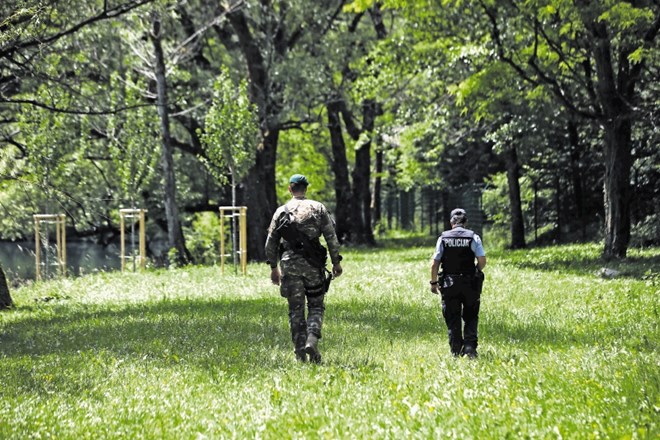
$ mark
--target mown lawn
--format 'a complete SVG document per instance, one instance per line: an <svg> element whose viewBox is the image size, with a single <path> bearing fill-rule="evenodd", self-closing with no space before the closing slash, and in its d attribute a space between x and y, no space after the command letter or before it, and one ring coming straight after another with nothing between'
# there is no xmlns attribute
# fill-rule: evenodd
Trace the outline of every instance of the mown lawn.
<svg viewBox="0 0 660 440"><path fill-rule="evenodd" d="M660 249L630 252L630 260L612 265L599 260L599 245L577 245L512 252L490 252L480 320L480 357L476 360L450 357L438 297L428 292L429 260L434 240L427 244L345 251L344 276L334 282L328 297L322 349L324 361L320 366L296 363L290 345L285 302L269 282L267 265L250 265L247 277L206 267L153 271L142 274L105 273L26 286L12 293L18 308L0 314L0 439L38 438L143 438L147 439L286 438L480 438L660 438ZM604 279L597 274L603 266L620 271L618 278Z"/></svg>

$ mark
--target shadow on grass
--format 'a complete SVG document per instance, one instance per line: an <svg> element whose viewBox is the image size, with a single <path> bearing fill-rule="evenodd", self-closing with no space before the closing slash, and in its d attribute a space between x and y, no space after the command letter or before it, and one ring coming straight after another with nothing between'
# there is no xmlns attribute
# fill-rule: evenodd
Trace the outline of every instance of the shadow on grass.
<svg viewBox="0 0 660 440"><path fill-rule="evenodd" d="M131 304L119 309L94 308L70 311L66 315L28 318L5 326L0 338L3 359L17 362L6 362L2 374L14 381L28 374L36 357L55 357L60 376L63 371L86 371L85 363L99 355L104 359L126 359L162 367L189 365L207 372L211 381L220 376L244 377L262 374L274 369L292 368L295 364L288 326L286 302L280 298L222 299L215 300L177 301L166 300L155 303ZM439 353L446 350L446 329L442 320L439 301L435 307L412 306L399 303L339 302L327 305L326 318L332 323L329 338L335 351L352 350L355 355L339 360L325 359L333 366L352 368L366 363L375 366L382 365L378 350L363 344L366 339L374 342L374 347L389 347L391 341L402 340L415 344L419 338L437 338ZM598 341L599 335L561 331L542 322L530 324L519 323L502 316L482 318L480 331L483 339L495 343L519 343L542 347L588 344ZM39 389L41 385L28 379L22 386Z"/></svg>
<svg viewBox="0 0 660 440"><path fill-rule="evenodd" d="M427 247L433 249L435 246L437 240L437 236L429 235L414 235L416 236L405 237L383 238L377 239L377 248L400 249L404 249L414 247Z"/></svg>
<svg viewBox="0 0 660 440"><path fill-rule="evenodd" d="M215 300L170 300L141 304L129 304L108 309L100 306L88 307L84 310L67 310L65 303L52 304L52 311L61 315L35 316L5 325L0 341L4 357L67 356L89 351L110 352L120 356L143 358L147 360L168 362L174 360L205 364L211 362L238 375L257 369L274 368L289 364L294 359L290 339L286 300L277 298L226 298ZM436 318L440 308L425 311L420 307L392 303L380 306L364 302L335 302L327 304L325 332L333 332L329 339L343 340L352 345L367 335L386 341L397 339L413 340L421 335L435 335L441 322ZM22 307L22 311L30 311L31 307Z"/></svg>
<svg viewBox="0 0 660 440"><path fill-rule="evenodd" d="M600 275L604 268L618 272L615 276L640 279L653 275L657 276L660 265L660 253L645 255L635 255L622 259L608 260L604 259L596 248L577 247L573 249L568 246L559 246L555 247L543 247L511 251L499 250L489 254L489 258L500 264L512 266L518 268L545 271L557 271L582 275Z"/></svg>
<svg viewBox="0 0 660 440"><path fill-rule="evenodd" d="M128 355L133 354L150 358L166 357L171 355L192 361L212 356L220 363L247 363L257 347L264 346L283 348L284 338L279 337L286 320L286 304L272 299L225 299L215 301L165 300L153 303L131 304L110 309L95 306L54 317L33 317L6 326L1 338L4 356L20 355L41 356L91 350L106 350Z"/></svg>
<svg viewBox="0 0 660 440"><path fill-rule="evenodd" d="M529 351L540 350L547 350L550 346L554 349L576 345L598 345L606 336L589 331L579 331L560 328L548 323L537 321L529 323L521 322L512 317L509 318L499 315L495 316L482 317L480 324L480 334L483 339L494 344L521 346Z"/></svg>

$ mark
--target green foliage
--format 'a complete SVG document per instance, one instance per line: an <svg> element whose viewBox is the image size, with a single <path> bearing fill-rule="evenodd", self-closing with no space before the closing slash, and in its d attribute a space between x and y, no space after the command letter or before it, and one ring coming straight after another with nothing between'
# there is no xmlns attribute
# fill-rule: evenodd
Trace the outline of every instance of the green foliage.
<svg viewBox="0 0 660 440"><path fill-rule="evenodd" d="M505 172L495 174L486 182L486 186L482 194L483 209L487 219L491 222L495 229L507 229L511 223L509 192L507 177ZM534 237L534 204L535 198L533 180L528 176L523 176L520 180L520 192L523 216L527 235ZM547 188L538 190L536 196L537 208L541 213L548 212L548 207L555 195L553 191ZM548 232L556 228L555 218L548 215L538 217L538 235Z"/></svg>
<svg viewBox="0 0 660 440"><path fill-rule="evenodd" d="M316 130L305 131L291 130L281 133L278 148L278 157L276 171L277 181L276 187L278 196L278 203L283 203L291 197L288 191L288 182L291 175L298 173L305 175L311 183L307 191L309 196L326 204L331 210L334 205L334 183L330 168L329 159L330 153L327 146L327 139L324 134L316 134L320 131L315 126Z"/></svg>
<svg viewBox="0 0 660 440"><path fill-rule="evenodd" d="M651 7L637 7L627 2L609 1L603 13L598 18L598 20L606 23L612 28L621 33L637 31L642 30L651 25L654 20L654 13Z"/></svg>
<svg viewBox="0 0 660 440"><path fill-rule="evenodd" d="M646 246L656 244L660 242L660 214L655 213L648 216L638 223L633 225L631 233L631 244L634 246Z"/></svg>
<svg viewBox="0 0 660 440"><path fill-rule="evenodd" d="M556 205L572 209L579 199L574 176L583 176L582 195L586 217L602 218L602 145L603 135L592 121L603 108L597 82L604 76L594 65L594 41L607 43L613 58L612 73L640 69L633 90L639 91L631 102L634 137L634 240L642 244L654 239L657 205L655 157L658 86L655 78L660 54L656 40L649 41L659 12L655 2L538 0L515 2L448 0L359 0L347 2L340 11L334 3L303 0L264 2L249 0L240 4L251 35L265 63L267 87L249 89L259 107L261 130L296 127L301 131L281 130L275 165L279 199L287 199L286 178L294 172L305 172L312 181L311 194L332 207L334 195L329 142L322 109L327 100L341 95L359 127L360 103L373 98L383 110L372 133L364 133L358 144L371 134L375 147L385 152L384 186L394 192L423 185L441 188L469 180L478 184L503 168L493 153L516 147L524 176L538 183L548 229L559 216L549 202L552 191L560 192ZM106 230L116 225L116 209L131 197L143 197L156 224L162 209L155 174L160 129L153 101L153 48L148 36L151 10L160 11L167 64L172 135L175 147L179 202L183 210L223 199L227 173L238 179L253 163L258 148L254 110L248 105L246 59L240 48L245 42L215 4L196 0L185 1L157 0L123 15L94 22L48 44L45 39L103 11L103 1L35 2L15 0L0 5L0 48L10 55L0 59L3 81L0 99L0 177L0 231L3 239L30 236L34 211L66 211L78 231ZM508 209L503 185L486 197L496 226L505 226ZM567 103L550 98L559 90L588 120L569 114ZM387 36L374 32L375 6L380 6ZM578 124L578 142L574 146L567 140L568 121ZM523 181L523 198L529 223L529 180ZM592 26L602 26L607 39L593 38ZM86 113L82 115L47 110L39 105ZM187 153L199 154L200 135L206 164ZM34 47L15 44L33 39L45 42ZM354 142L346 136L351 167ZM219 184L208 183L206 165ZM12 99L34 102L38 105L11 104Z"/></svg>
<svg viewBox="0 0 660 440"><path fill-rule="evenodd" d="M411 124L399 135L399 145L396 152L399 156L396 162L396 176L395 181L397 186L405 191L418 187L421 182L430 185L438 182L438 159L445 145L436 146L432 143L437 142L441 121L433 121L428 119L423 122Z"/></svg>
<svg viewBox="0 0 660 440"><path fill-rule="evenodd" d="M130 78L120 78L117 73L111 78L112 96L112 102L115 107L135 108L129 112L118 115L111 115L107 120L107 130L110 135L108 147L118 178L123 198L126 202L133 201L139 193L143 190L155 173L160 149L160 132L158 114L154 107L145 105L139 91L147 87L143 79L134 84ZM94 151L98 146L90 143L87 149Z"/></svg>
<svg viewBox="0 0 660 440"><path fill-rule="evenodd" d="M660 250L630 251L634 260L615 267L625 275L606 280L593 273L601 267L598 245L567 246L511 252L490 252L480 316L480 357L474 361L450 356L439 298L428 291L428 262L434 243L414 241L395 248L361 250L345 249L344 275L333 282L327 299L322 348L324 365L296 364L291 346L286 303L271 284L267 265L250 265L246 277L210 268L191 267L134 274L105 273L26 286L13 292L16 308L3 314L0 329L3 339L0 375L2 381L0 437L10 439L30 437L83 438L373 438L655 438L659 435L660 385L657 360L660 355L660 335L657 323L660 295L657 273Z"/></svg>
<svg viewBox="0 0 660 440"><path fill-rule="evenodd" d="M510 224L510 214L507 208L509 204L508 186L506 173L502 172L491 177L487 183L486 188L483 193L482 199L483 207L486 217L496 225L506 225Z"/></svg>
<svg viewBox="0 0 660 440"><path fill-rule="evenodd" d="M69 140L70 129L75 126L75 118L70 115L51 112L45 109L32 107L18 115L18 126L21 131L26 148L25 172L42 191L48 192L59 178L67 176L68 170L67 163L76 156L76 140ZM51 105L66 104L71 97L58 91L54 91L43 85L37 92L38 98Z"/></svg>
<svg viewBox="0 0 660 440"><path fill-rule="evenodd" d="M199 132L209 162L208 167L210 171L221 183L225 178L219 169L227 168L231 172L233 182L238 183L252 165L255 159L258 128L255 108L250 102L247 91L247 82L242 80L237 87L232 81L228 71L223 69L214 84L214 91L212 104L205 118L205 125L204 132Z"/></svg>
<svg viewBox="0 0 660 440"><path fill-rule="evenodd" d="M210 212L198 213L193 216L189 230L185 231L186 241L187 247L191 254L192 260L201 265L214 265L218 263L220 259L219 250L219 235L220 227L218 214ZM232 241L228 240L229 244Z"/></svg>

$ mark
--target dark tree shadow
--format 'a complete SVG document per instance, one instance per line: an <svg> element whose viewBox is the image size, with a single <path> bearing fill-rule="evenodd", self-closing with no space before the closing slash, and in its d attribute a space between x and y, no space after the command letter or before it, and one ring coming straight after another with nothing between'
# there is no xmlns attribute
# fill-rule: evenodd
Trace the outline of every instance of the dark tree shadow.
<svg viewBox="0 0 660 440"><path fill-rule="evenodd" d="M600 276L604 267L617 272L615 277L623 277L641 279L653 275L657 276L660 265L660 255L650 256L634 256L616 260L606 260L599 256L587 256L576 253L557 254L554 258L536 258L532 253L522 257L509 255L505 252L496 252L498 263L522 269L570 273L582 275ZM608 277L607 273L601 275Z"/></svg>
<svg viewBox="0 0 660 440"><path fill-rule="evenodd" d="M288 326L286 301L278 297L268 298L226 298L203 300L164 300L156 303L106 306L95 306L69 313L66 302L47 304L56 314L60 308L63 315L30 317L4 325L0 338L0 345L4 359L25 360L22 367L5 368L1 373L8 380L29 374L31 359L39 357L54 357L67 369L81 370L84 377L86 353L102 353L106 358L131 359L150 365L167 366L183 363L207 373L211 382L225 373L237 378L271 374L271 370L296 368L300 366L294 359ZM365 339L429 344L437 343L438 353L448 352L445 327L441 317L440 303L433 307L387 302L332 301L327 306L324 347L337 354L347 350L351 356L326 357L325 364L347 369L365 366L383 366L382 354L362 344ZM522 323L505 316L489 316L485 320L482 312L480 331L483 343L496 345L521 344L531 351L541 347L545 350L573 345L594 345L619 338L615 333L604 335L588 329L578 332L568 329L561 329L542 322ZM72 389L80 391L80 384L72 385ZM35 382L33 386L38 389L41 385Z"/></svg>

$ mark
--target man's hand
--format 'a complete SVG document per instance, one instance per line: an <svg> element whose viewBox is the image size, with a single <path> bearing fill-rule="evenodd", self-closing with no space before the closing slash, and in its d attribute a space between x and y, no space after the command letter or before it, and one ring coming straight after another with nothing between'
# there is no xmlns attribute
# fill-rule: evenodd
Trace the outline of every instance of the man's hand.
<svg viewBox="0 0 660 440"><path fill-rule="evenodd" d="M343 272L343 270L340 263L336 263L338 264L334 264L332 270L333 277L336 278L340 276Z"/></svg>
<svg viewBox="0 0 660 440"><path fill-rule="evenodd" d="M281 275L279 270L276 266L275 268L272 268L270 277L273 284L278 286L280 285Z"/></svg>
<svg viewBox="0 0 660 440"><path fill-rule="evenodd" d="M440 260L431 259L431 278L430 276L431 282L431 292L434 294L439 294L438 275L440 264Z"/></svg>

